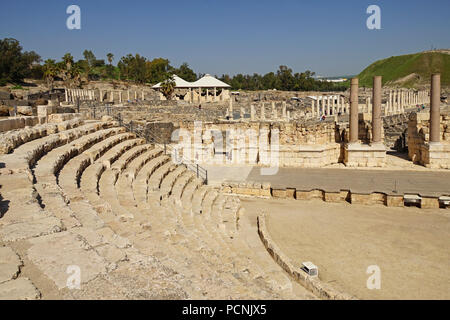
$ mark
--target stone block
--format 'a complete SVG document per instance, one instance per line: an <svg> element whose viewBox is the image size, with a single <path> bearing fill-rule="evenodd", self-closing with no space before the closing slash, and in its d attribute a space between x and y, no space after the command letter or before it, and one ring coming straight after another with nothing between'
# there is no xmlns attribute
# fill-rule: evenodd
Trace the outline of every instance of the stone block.
<svg viewBox="0 0 450 320"><path fill-rule="evenodd" d="M426 209L430 209L439 208L439 199L437 198L422 197L421 202L421 208Z"/></svg>
<svg viewBox="0 0 450 320"><path fill-rule="evenodd" d="M404 205L404 201L403 196L398 195L387 195L386 201L386 205L389 207L403 207Z"/></svg>

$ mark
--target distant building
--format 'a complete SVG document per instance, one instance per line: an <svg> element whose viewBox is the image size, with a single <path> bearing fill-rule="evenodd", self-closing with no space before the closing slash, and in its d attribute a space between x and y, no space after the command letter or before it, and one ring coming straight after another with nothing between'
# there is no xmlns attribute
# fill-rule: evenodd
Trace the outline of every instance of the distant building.
<svg viewBox="0 0 450 320"><path fill-rule="evenodd" d="M174 99L177 100L202 103L200 102L206 102L225 101L230 100L230 96L229 85L208 74L194 82L189 82L173 74L173 78L175 82L175 92ZM158 83L151 88L160 91L161 83ZM160 100L167 100L161 92L160 93Z"/></svg>

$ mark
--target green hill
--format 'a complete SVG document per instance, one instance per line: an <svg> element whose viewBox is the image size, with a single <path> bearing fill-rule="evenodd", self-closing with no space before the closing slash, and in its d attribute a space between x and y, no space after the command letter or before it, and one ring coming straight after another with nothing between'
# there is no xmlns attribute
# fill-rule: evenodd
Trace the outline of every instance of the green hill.
<svg viewBox="0 0 450 320"><path fill-rule="evenodd" d="M431 51L392 57L375 62L369 66L359 74L359 78L360 86L368 87L372 87L373 76L378 75L383 76L383 85L397 85L405 87L414 87L429 83L430 79L432 73L441 72L441 82L442 86L450 86L450 50Z"/></svg>

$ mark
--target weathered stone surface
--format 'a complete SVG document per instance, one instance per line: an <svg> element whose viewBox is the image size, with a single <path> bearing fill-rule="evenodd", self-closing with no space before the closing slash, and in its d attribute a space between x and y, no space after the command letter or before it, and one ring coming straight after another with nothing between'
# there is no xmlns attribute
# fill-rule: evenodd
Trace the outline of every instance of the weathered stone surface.
<svg viewBox="0 0 450 320"><path fill-rule="evenodd" d="M33 110L31 106L17 106L17 113L20 115L29 116L33 116Z"/></svg>
<svg viewBox="0 0 450 320"><path fill-rule="evenodd" d="M40 299L41 295L32 282L27 278L18 278L18 279L5 282L0 284L0 300L31 300Z"/></svg>
<svg viewBox="0 0 450 320"><path fill-rule="evenodd" d="M16 278L20 272L20 268L23 264L19 257L11 248L7 247L0 247L0 283L2 283Z"/></svg>
<svg viewBox="0 0 450 320"><path fill-rule="evenodd" d="M31 246L27 251L29 259L49 278L55 282L56 286L60 289L66 287L68 277L67 268L70 266L77 266L80 268L81 284L85 283L95 278L97 275L106 273L108 264L104 258L100 257L94 249L87 243L85 239L78 235L68 232L62 232L62 233L45 236L30 240Z"/></svg>
<svg viewBox="0 0 450 320"><path fill-rule="evenodd" d="M4 241L16 241L46 235L54 233L61 232L63 228L61 221L59 219L52 217L47 217L41 219L30 221L17 223L4 226L0 230L0 238Z"/></svg>

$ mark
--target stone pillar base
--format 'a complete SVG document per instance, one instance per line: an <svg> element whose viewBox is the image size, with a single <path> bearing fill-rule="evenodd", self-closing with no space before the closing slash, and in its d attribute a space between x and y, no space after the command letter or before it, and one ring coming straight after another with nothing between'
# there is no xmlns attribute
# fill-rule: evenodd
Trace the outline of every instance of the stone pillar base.
<svg viewBox="0 0 450 320"><path fill-rule="evenodd" d="M344 150L344 164L349 167L381 167L385 166L386 160L386 149L384 144L380 143L370 145L358 143L350 143L345 145Z"/></svg>
<svg viewBox="0 0 450 320"><path fill-rule="evenodd" d="M425 143L421 149L422 155L422 163L425 167L429 168L438 169L450 169L450 144L445 144L438 142L434 142L436 143L430 142L432 143Z"/></svg>

